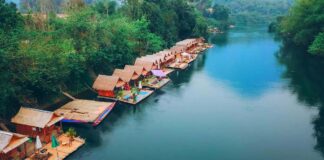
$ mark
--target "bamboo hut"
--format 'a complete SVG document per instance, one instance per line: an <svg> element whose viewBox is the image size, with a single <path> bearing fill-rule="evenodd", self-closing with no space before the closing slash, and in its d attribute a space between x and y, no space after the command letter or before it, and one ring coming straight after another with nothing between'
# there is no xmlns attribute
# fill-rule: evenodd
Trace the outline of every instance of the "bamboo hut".
<svg viewBox="0 0 324 160"><path fill-rule="evenodd" d="M94 89L97 91L99 96L105 97L116 98L115 91L120 88L124 86L125 84L125 83L121 78L117 76L113 76L99 75L95 81L92 87Z"/></svg>
<svg viewBox="0 0 324 160"><path fill-rule="evenodd" d="M15 124L16 128L16 131L21 134L27 135L34 138L38 135L41 139L42 141L47 143L51 141L50 140L52 134L56 134L56 135L60 134L62 130L62 126L61 122L64 118L65 117L61 116L58 115L53 112L41 110L30 108L21 107L19 111L11 120L11 122ZM59 123L61 125L56 125Z"/></svg>
<svg viewBox="0 0 324 160"><path fill-rule="evenodd" d="M3 160L19 159L23 159L26 158L27 154L26 142L30 139L27 136L15 133L0 131L0 159Z"/></svg>
<svg viewBox="0 0 324 160"><path fill-rule="evenodd" d="M61 122L72 123L78 123L91 124L94 126L96 126L111 112L115 105L115 102L102 102L87 100L76 99L64 105L55 111L55 113L59 115L64 116L64 118ZM102 87L107 87L104 85L102 85Z"/></svg>
<svg viewBox="0 0 324 160"><path fill-rule="evenodd" d="M169 64L169 68L182 69L184 69L188 67L188 62L185 62L185 58L181 54L185 52L185 47L183 46L175 46L171 48L170 47L171 53L172 51L174 55L175 53L175 59L173 63Z"/></svg>
<svg viewBox="0 0 324 160"><path fill-rule="evenodd" d="M121 78L125 83L124 87L122 88L125 90L130 90L132 85L135 85L132 83L136 83L136 80L138 80L140 76L140 75L137 74L134 70L128 69L115 69L113 73L113 76L116 76Z"/></svg>
<svg viewBox="0 0 324 160"><path fill-rule="evenodd" d="M200 38L197 38L197 43L199 44L200 43L204 43L205 41L206 40L202 37L198 37Z"/></svg>
<svg viewBox="0 0 324 160"><path fill-rule="evenodd" d="M202 43L206 40L203 38L197 38L193 39L187 39L179 42L175 44L178 46L184 46L186 48L186 52L192 54L197 54L201 52L202 50L201 46L204 44Z"/></svg>
<svg viewBox="0 0 324 160"><path fill-rule="evenodd" d="M155 65L154 62L143 59L137 58L134 64L136 66L142 66L144 67L146 71L150 72L152 69L156 69L157 67L156 63Z"/></svg>
<svg viewBox="0 0 324 160"><path fill-rule="evenodd" d="M152 61L157 65L157 69L160 69L163 63L165 62L164 57L157 55L148 55L140 58L148 61Z"/></svg>
<svg viewBox="0 0 324 160"><path fill-rule="evenodd" d="M188 51L189 51L197 46L198 42L197 39L186 39L182 41L176 43L176 46L184 46L187 52Z"/></svg>
<svg viewBox="0 0 324 160"><path fill-rule="evenodd" d="M137 80L138 79L140 75L135 72L135 70L127 69L115 69L113 73L113 77L114 76L120 77L125 83L128 83L133 80Z"/></svg>
<svg viewBox="0 0 324 160"><path fill-rule="evenodd" d="M175 56L172 55L171 52L166 51L163 51L156 53L153 55L159 57L163 59L163 63L161 63L160 68L164 73L165 71L165 75L166 73L167 75L173 72L175 70L168 68L167 68L169 64L173 62L175 57Z"/></svg>
<svg viewBox="0 0 324 160"><path fill-rule="evenodd" d="M145 61L149 61L153 62L157 69L162 62L162 60L161 59L151 55L148 56L145 56L140 58L140 59Z"/></svg>
<svg viewBox="0 0 324 160"><path fill-rule="evenodd" d="M149 78L148 77L146 83L143 84L143 86L155 89L159 89L166 85L166 84L170 82L170 79L168 78L166 73L162 70L152 70L152 74L154 75Z"/></svg>
<svg viewBox="0 0 324 160"><path fill-rule="evenodd" d="M174 56L170 50L163 50L165 51L161 51L155 54L155 55L163 57L164 61L163 63L164 65L169 63L173 61L175 58L175 54Z"/></svg>
<svg viewBox="0 0 324 160"><path fill-rule="evenodd" d="M120 95L116 98L121 102L123 102L129 104L135 105L137 104L146 98L150 96L153 92L153 91L147 89L143 89L140 87L136 87L136 80L138 80L139 76L134 69L127 68L123 70L119 69L115 69L113 76L117 76L121 78L125 83L123 90L121 90ZM134 82L133 86L132 84L131 86L130 82Z"/></svg>
<svg viewBox="0 0 324 160"><path fill-rule="evenodd" d="M142 66L129 65L125 65L124 69L134 70L138 75L140 75L144 76L148 74L148 71Z"/></svg>

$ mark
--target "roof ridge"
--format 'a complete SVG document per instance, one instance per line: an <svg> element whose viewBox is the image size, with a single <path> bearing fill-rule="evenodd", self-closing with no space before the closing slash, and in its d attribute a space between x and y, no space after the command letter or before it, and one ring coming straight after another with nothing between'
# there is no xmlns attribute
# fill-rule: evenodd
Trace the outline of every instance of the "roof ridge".
<svg viewBox="0 0 324 160"><path fill-rule="evenodd" d="M38 108L33 108L21 106L21 108L32 110L42 112L49 113L53 113L55 112L45 110L37 109Z"/></svg>

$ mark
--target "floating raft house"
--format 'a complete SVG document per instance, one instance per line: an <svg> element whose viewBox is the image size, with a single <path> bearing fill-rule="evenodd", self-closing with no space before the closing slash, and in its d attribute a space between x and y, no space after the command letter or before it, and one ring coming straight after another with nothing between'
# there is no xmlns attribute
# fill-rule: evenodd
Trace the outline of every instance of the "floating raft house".
<svg viewBox="0 0 324 160"><path fill-rule="evenodd" d="M6 160L13 159L18 157L22 159L26 157L24 156L27 155L26 143L29 139L27 136L15 133L0 131L0 159L2 160ZM18 147L19 148L20 148L23 147L22 151L19 151Z"/></svg>
<svg viewBox="0 0 324 160"><path fill-rule="evenodd" d="M29 137L36 138L36 135L40 137L41 141L47 143L51 141L51 138L52 134L56 134L60 132L62 130L62 126L60 122L62 121L64 117L50 111L46 111L32 108L21 107L19 111L11 120L12 123L15 124L17 133L29 136Z"/></svg>
<svg viewBox="0 0 324 160"><path fill-rule="evenodd" d="M64 117L63 121L61 122L74 123L89 123L93 125L94 126L96 126L111 112L115 105L115 102L102 102L87 100L83 100L77 99L66 104L60 108L55 111L55 113Z"/></svg>

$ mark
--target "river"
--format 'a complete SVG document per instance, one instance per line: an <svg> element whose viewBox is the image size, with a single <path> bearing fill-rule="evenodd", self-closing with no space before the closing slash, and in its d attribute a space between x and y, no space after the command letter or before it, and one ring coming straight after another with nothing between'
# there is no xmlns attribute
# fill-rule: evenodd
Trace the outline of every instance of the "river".
<svg viewBox="0 0 324 160"><path fill-rule="evenodd" d="M254 29L238 28L231 31L221 39L214 38L215 46L202 55L187 70L174 72L171 76L172 82L160 90L136 107L121 105L117 105L111 114L97 128L81 125L74 126L82 137L86 138L87 144L67 159L72 160L101 160L105 159L119 160L217 160L314 160L323 159L324 147L324 114L321 108L324 101L324 82L321 78L324 74L322 70L323 63L311 59L292 56L286 53L295 51L281 47L281 42L276 42L272 36L267 33L265 28Z"/></svg>

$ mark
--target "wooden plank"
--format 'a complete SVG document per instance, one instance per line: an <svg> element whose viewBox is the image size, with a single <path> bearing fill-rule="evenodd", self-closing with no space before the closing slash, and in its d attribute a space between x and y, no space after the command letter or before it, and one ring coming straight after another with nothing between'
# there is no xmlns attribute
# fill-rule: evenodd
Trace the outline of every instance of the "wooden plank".
<svg viewBox="0 0 324 160"><path fill-rule="evenodd" d="M137 101L135 102L131 100L129 100L119 99L120 102L129 104L134 105L135 105L141 102L147 98L155 92L151 90L142 90L142 92L146 92L148 94L144 95L138 95L137 97ZM124 96L126 96L125 94Z"/></svg>
<svg viewBox="0 0 324 160"><path fill-rule="evenodd" d="M152 85L154 84L149 85L151 84L143 84L144 87L147 87L155 89L159 89L166 85L167 84L171 81L169 78L165 78L163 79L157 84Z"/></svg>
<svg viewBox="0 0 324 160"><path fill-rule="evenodd" d="M51 147L51 143L46 144L41 150L44 149L46 149L49 154L50 152L51 156L47 159L50 160L55 160L59 159L62 160L64 159L77 150L82 146L85 144L85 140L81 138L74 138L74 141L69 146L69 138L67 135L63 134L56 139L59 141L60 145L55 149ZM25 160L32 160L35 155L35 153L28 158Z"/></svg>

